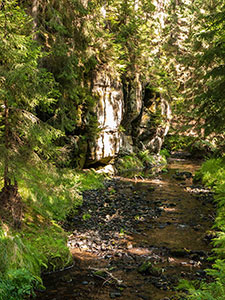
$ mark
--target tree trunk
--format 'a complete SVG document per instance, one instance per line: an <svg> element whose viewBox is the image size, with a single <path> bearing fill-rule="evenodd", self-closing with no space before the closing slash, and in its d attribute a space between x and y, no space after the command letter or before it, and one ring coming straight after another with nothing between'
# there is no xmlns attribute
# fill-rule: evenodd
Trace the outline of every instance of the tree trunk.
<svg viewBox="0 0 225 300"><path fill-rule="evenodd" d="M39 4L39 0L33 0L32 5L32 9L31 13L33 18L33 27L34 37L35 41L37 39L37 35L36 33L38 25L38 12Z"/></svg>
<svg viewBox="0 0 225 300"><path fill-rule="evenodd" d="M8 101L6 98L4 102L5 110L4 114L5 136L5 150L4 167L4 187L6 187L10 185L9 170L9 159L8 155L9 147L9 112Z"/></svg>

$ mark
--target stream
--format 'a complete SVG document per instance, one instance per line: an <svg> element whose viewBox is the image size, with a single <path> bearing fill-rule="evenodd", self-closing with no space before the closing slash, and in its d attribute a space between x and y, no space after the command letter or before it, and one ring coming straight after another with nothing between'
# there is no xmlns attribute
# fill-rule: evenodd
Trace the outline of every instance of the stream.
<svg viewBox="0 0 225 300"><path fill-rule="evenodd" d="M151 178L138 178L115 177L111 180L106 181L103 189L85 191L83 195L84 201L78 215L71 217L65 227L70 233L68 244L74 258L74 266L67 270L43 276L43 279L46 290L37 294L36 300L73 300L108 300L113 299L128 300L168 300L177 299L175 287L180 279L207 279L204 269L211 266L207 259L211 251L209 231L213 223L215 209L212 202L213 196L211 192L200 186L192 184L192 175L199 167L199 163L185 159L170 159L167 173L159 174Z"/></svg>

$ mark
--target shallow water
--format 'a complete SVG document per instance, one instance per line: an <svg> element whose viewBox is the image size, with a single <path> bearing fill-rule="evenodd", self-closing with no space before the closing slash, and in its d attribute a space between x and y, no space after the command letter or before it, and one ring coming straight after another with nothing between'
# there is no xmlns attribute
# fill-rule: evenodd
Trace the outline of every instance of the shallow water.
<svg viewBox="0 0 225 300"><path fill-rule="evenodd" d="M104 204L102 210L95 206L96 211L91 213L96 216L83 224L79 222L72 224L74 230L69 239L69 243L74 259L74 267L68 270L44 276L44 283L46 291L37 293L36 300L57 300L61 299L94 300L107 300L117 298L123 300L136 300L140 299L149 300L176 299L176 292L174 288L177 284L178 280L183 278L192 279L201 279L204 275L204 269L209 266L207 259L211 249L206 233L212 226L214 209L210 199L205 191L201 192L200 187L196 189L192 184L192 178L180 179L175 178L176 170L194 173L199 167L199 163L180 159L170 161L168 174L162 174L150 179L144 179L136 178L132 179L119 177L106 187L106 191L101 191L100 195L96 191L91 200L87 197L87 205L91 206L89 201L98 201ZM140 273L140 268L146 261L152 263L153 269L157 267L157 271L152 270ZM108 208L107 215L103 212ZM104 203L104 197L109 200ZM91 197L91 192L86 196Z"/></svg>

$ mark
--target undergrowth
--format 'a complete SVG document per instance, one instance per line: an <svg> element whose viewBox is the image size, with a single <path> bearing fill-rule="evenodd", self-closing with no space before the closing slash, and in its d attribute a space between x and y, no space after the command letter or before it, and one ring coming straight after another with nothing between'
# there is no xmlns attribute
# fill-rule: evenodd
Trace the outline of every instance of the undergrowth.
<svg viewBox="0 0 225 300"><path fill-rule="evenodd" d="M215 194L215 200L217 204L217 216L215 221L214 228L217 232L216 239L215 237L213 241L214 263L211 269L206 270L208 275L212 277L213 281L211 282L201 281L203 282L194 282L182 281L178 288L186 290L189 292L187 296L185 293L185 299L196 300L225 300L225 157L221 158L214 158L207 161L203 164L200 170L196 175L196 179L201 179L205 185L210 187L214 190Z"/></svg>
<svg viewBox="0 0 225 300"><path fill-rule="evenodd" d="M19 192L23 201L23 217L21 229L14 229L9 221L4 216L1 210L0 237L0 300L21 300L30 295L32 295L37 287L44 288L42 285L41 274L44 272L54 271L65 267L72 263L71 255L67 246L67 236L60 225L71 211L76 211L77 207L82 204L82 190L101 187L102 177L93 172L76 172L70 169L59 170L52 166L47 168L43 167L30 169L29 172L24 172L24 176L18 180Z"/></svg>
<svg viewBox="0 0 225 300"><path fill-rule="evenodd" d="M168 151L164 151L162 150L159 155L155 155L150 153L149 150L144 150L146 151L141 151L137 154L135 154L125 155L119 158L116 163L116 167L119 173L119 174L123 174L125 172L132 170L142 170L147 168L148 169L154 168L160 166L164 166L168 163L166 159L169 155Z"/></svg>
<svg viewBox="0 0 225 300"><path fill-rule="evenodd" d="M207 140L201 139L199 137L182 135L178 134L170 134L165 137L164 147L170 151L181 151L179 150L185 151L183 150L190 152L193 156L202 157L208 157L208 155L214 153L216 150L215 145L211 142Z"/></svg>
<svg viewBox="0 0 225 300"><path fill-rule="evenodd" d="M129 154L131 155L126 155L119 158L116 163L116 168L120 174L129 170L134 170L143 169L144 167L144 166L141 160L134 154Z"/></svg>

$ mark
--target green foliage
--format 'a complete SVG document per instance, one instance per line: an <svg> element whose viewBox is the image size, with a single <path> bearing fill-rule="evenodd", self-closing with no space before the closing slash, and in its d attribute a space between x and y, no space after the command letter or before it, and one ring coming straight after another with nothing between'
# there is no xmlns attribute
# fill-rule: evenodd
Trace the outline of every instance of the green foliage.
<svg viewBox="0 0 225 300"><path fill-rule="evenodd" d="M84 221L89 220L91 217L92 216L88 213L84 213L82 217Z"/></svg>
<svg viewBox="0 0 225 300"><path fill-rule="evenodd" d="M38 31L37 35L40 42L43 46L48 56L42 59L42 64L53 76L56 83L55 86L59 91L57 101L50 106L51 112L46 111L40 104L38 107L38 116L52 126L65 132L68 138L58 140L59 145L67 149L67 155L61 165L68 166L72 164L79 168L79 163L74 162L74 151L77 156L84 154L83 149L79 149L76 144L70 144L71 136L76 136L80 143L83 139L88 140L92 140L97 132L97 121L94 110L97 99L92 93L91 88L94 70L97 64L94 51L95 47L91 42L96 10L98 9L98 5L89 3L87 7L80 1L69 1L65 0L61 1L58 0L50 5L48 4L40 11L37 17L38 27Z"/></svg>
<svg viewBox="0 0 225 300"><path fill-rule="evenodd" d="M148 151L150 150L146 150L144 151L140 151L137 156L136 154L125 155L117 159L116 163L116 167L118 171L120 174L126 172L131 172L131 173L126 175L129 176L138 176L136 175L145 176L152 176L152 174L145 174L142 172L133 174L132 175L132 171L143 170L147 168L150 168L154 173L154 171L159 172L161 168L167 164L166 156L162 155L153 155Z"/></svg>
<svg viewBox="0 0 225 300"><path fill-rule="evenodd" d="M146 151L142 151L138 154L141 160L145 163L149 165L151 165L155 163L155 161L153 155L152 156L149 152L149 150L144 150Z"/></svg>
<svg viewBox="0 0 225 300"><path fill-rule="evenodd" d="M155 155L151 154L149 150L144 150L146 151L141 151L138 153L138 157L142 160L141 161L145 167L150 168L148 167L152 168L162 165L166 165L167 163L167 159L166 161L167 156L165 155L168 155L168 151L164 150L161 150L160 155Z"/></svg>
<svg viewBox="0 0 225 300"><path fill-rule="evenodd" d="M207 185L216 188L214 189L219 191L219 190L223 185L225 181L225 159L223 158L214 158L206 161L201 167L201 168L196 174L197 177L201 177L203 183Z"/></svg>
<svg viewBox="0 0 225 300"><path fill-rule="evenodd" d="M140 151L138 154L144 166L149 168L155 167L159 164L166 164L166 160L164 156L158 157L160 156L152 155L149 150L144 150L146 151Z"/></svg>
<svg viewBox="0 0 225 300"><path fill-rule="evenodd" d="M0 300L13 299L24 299L24 295L25 296L32 294L35 287L41 284L40 269L42 264L40 259L41 255L36 248L25 239L17 233L11 232L7 226L3 225L0 229L0 250L2 254L0 260Z"/></svg>
<svg viewBox="0 0 225 300"><path fill-rule="evenodd" d="M0 281L0 300L22 300L29 296L34 295L34 290L37 286L37 282L36 278L25 269L19 269L11 271L7 275L7 279L1 278Z"/></svg>
<svg viewBox="0 0 225 300"><path fill-rule="evenodd" d="M18 232L10 230L10 224L4 223L0 229L0 250L1 254L0 261L0 299L4 300L13 299L23 299L24 296L32 294L33 290L37 285L41 285L40 272L53 271L61 269L71 264L72 260L70 252L67 246L67 235L59 225L55 221L63 221L69 213L75 212L77 207L82 203L81 192L86 189L90 189L102 187L102 176L92 171L88 172L77 172L68 169L64 170L58 170L54 167L49 165L47 169L45 165L39 168L34 168L22 178L18 182L19 186L19 190L24 203L24 210L23 230ZM87 214L83 217L86 219L91 216Z"/></svg>
<svg viewBox="0 0 225 300"><path fill-rule="evenodd" d="M1 228L0 247L2 255L0 261L1 265L0 270L0 275L1 279L0 284L0 299L4 300L9 299L23 299L24 296L33 293L33 289L42 283L40 276L43 270L53 271L64 267L72 262L71 256L69 250L66 245L67 236L60 227L53 223L51 223L39 215L29 215L29 220L27 219L24 225L23 233L10 231L9 227L4 223Z"/></svg>
<svg viewBox="0 0 225 300"><path fill-rule="evenodd" d="M68 265L72 264L72 260L70 252L67 246L67 236L65 232L56 224L52 221L48 223L40 216L35 216L31 216L26 222L26 227L23 233L28 241L27 243L32 247L33 253L33 259L37 259L37 264L40 268L39 272L33 273L37 276L41 272L51 271L55 271L63 268ZM29 263L32 264L32 260L29 256ZM38 226L37 221L41 222Z"/></svg>
<svg viewBox="0 0 225 300"><path fill-rule="evenodd" d="M215 3L208 0L206 1L195 1L187 5L183 5L183 11L181 12L182 20L188 21L189 26L186 26L187 33L184 38L180 43L176 43L178 49L177 62L182 65L182 69L183 79L177 79L181 82L179 90L181 103L176 113L182 115L182 120L180 117L180 123L187 124L192 127L188 129L193 131L204 140L212 140L222 153L224 148L224 134L225 130L224 123L224 88L225 84L224 67L225 58L224 43L225 24L224 20L225 12L224 2L220 0Z"/></svg>
<svg viewBox="0 0 225 300"><path fill-rule="evenodd" d="M194 136L188 136L180 134L169 134L169 135L165 137L164 147L170 151L177 151L181 150L190 152L194 157L195 155L203 157L208 156L216 151L216 148L215 143L209 140L205 139L201 139L200 137Z"/></svg>
<svg viewBox="0 0 225 300"><path fill-rule="evenodd" d="M1 235L0 248L3 254L1 258L1 265L0 272L3 276L8 273L11 269L15 269L26 268L31 274L36 275L40 274L40 269L42 265L39 252L25 239L18 233L10 232L9 229L1 228Z"/></svg>
<svg viewBox="0 0 225 300"><path fill-rule="evenodd" d="M195 139L194 137L190 137L181 135L173 134L174 135L169 135L165 138L164 147L170 151L177 151L183 149L181 150L185 150L190 149L190 145L192 144Z"/></svg>
<svg viewBox="0 0 225 300"><path fill-rule="evenodd" d="M98 174L95 171L91 170L89 171L79 171L81 172L76 171L75 174L78 186L78 190L81 191L87 190L90 189L95 189L102 188L103 186L104 175Z"/></svg>
<svg viewBox="0 0 225 300"><path fill-rule="evenodd" d="M140 159L135 155L134 154L132 155L126 155L118 159L116 163L116 167L119 172L120 173L121 173L125 172L129 170L142 169L144 168L144 166Z"/></svg>
<svg viewBox="0 0 225 300"><path fill-rule="evenodd" d="M102 183L103 179L102 175L99 175L92 171L84 172L79 172L69 169L58 169L49 164L47 167L43 165L38 168L34 168L30 170L30 173L26 173L26 177L20 178L23 180L19 181L19 191L28 207L37 214L39 214L43 217L57 221L64 221L69 212L77 210L75 209L82 204L82 197L81 192L84 190L98 188L102 187Z"/></svg>
<svg viewBox="0 0 225 300"><path fill-rule="evenodd" d="M27 199L26 201L30 208L32 208L36 213L40 213L41 215L58 221L64 219L68 212L76 207L81 204L82 200L81 196L78 191L79 185L79 177L76 173L69 170L60 170L50 165L41 167L41 164L40 167L31 169L29 173L24 174L21 181L19 179L19 191L23 199Z"/></svg>
<svg viewBox="0 0 225 300"><path fill-rule="evenodd" d="M43 54L39 46L33 37L30 17L17 5L17 1L10 1L6 0L0 12L0 50L1 54L0 77L1 82L0 95L0 121L1 125L0 130L0 137L1 161L4 165L7 175L7 179L12 181L21 176L21 164L24 170L29 163L28 169L30 168L30 164L38 156L44 158L49 158L51 152L54 152L52 141L56 139L61 133L40 121L35 114L36 105L41 105L47 109L55 101L52 97L52 89L54 85L54 81L51 74L44 69L39 67L39 62Z"/></svg>
<svg viewBox="0 0 225 300"><path fill-rule="evenodd" d="M204 86L204 90L202 90L196 95L195 102L197 109L198 115L204 119L205 123L204 122L205 134L207 135L213 132L225 133L224 120L224 109L225 100L224 95L225 77L224 73L225 63L224 39L225 29L225 7L223 3L219 1L215 11L214 7L208 12L207 16L200 15L200 19L206 20L206 22L202 23L202 29L200 33L195 35L195 41L201 42L202 50L197 53L198 67L204 68L201 79Z"/></svg>
<svg viewBox="0 0 225 300"><path fill-rule="evenodd" d="M200 282L202 283L197 282L193 282L183 281L179 284L178 289L186 290L189 292L188 296L185 292L185 295L184 293L185 299L196 300L222 300L224 299L225 287L225 262L220 260L217 260L213 266L213 269L209 270L207 270L208 275L210 275L213 277L214 281L209 283L204 281Z"/></svg>
<svg viewBox="0 0 225 300"><path fill-rule="evenodd" d="M205 162L198 173L197 177L202 179L203 183L213 188L215 192L215 201L217 202L218 210L217 215L214 226L217 230L216 239L215 237L213 241L214 249L213 248L215 262L212 269L207 270L208 275L212 276L213 280L211 283L206 282L201 282L200 285L191 285L193 286L184 285L181 287L189 291L189 295L185 298L193 300L200 300L204 299L208 300L212 300L216 299L220 300L224 299L225 289L225 246L225 160L223 156L223 158L211 159Z"/></svg>
<svg viewBox="0 0 225 300"><path fill-rule="evenodd" d="M165 148L160 151L160 155L164 156L165 158L169 158L170 156L170 152Z"/></svg>

